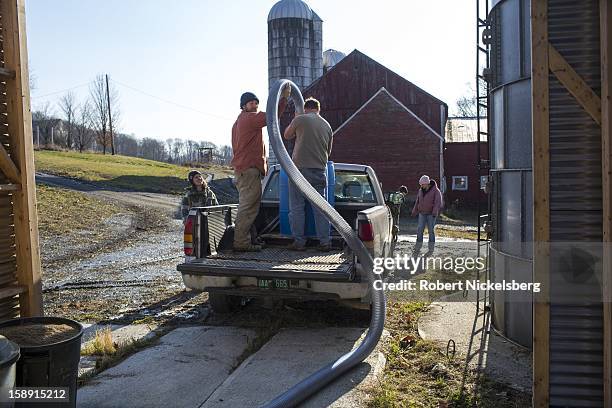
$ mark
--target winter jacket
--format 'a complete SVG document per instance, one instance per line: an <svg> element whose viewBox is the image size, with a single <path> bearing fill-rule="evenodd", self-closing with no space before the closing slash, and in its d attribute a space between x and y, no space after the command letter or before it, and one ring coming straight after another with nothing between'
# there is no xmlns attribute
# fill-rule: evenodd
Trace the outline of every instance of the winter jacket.
<svg viewBox="0 0 612 408"><path fill-rule="evenodd" d="M436 216L438 216L443 205L442 195L435 181L431 179L430 184L430 188L425 192L421 187L419 189L414 207L411 214L414 216L418 214L430 214Z"/></svg>
<svg viewBox="0 0 612 408"><path fill-rule="evenodd" d="M200 192L194 187L189 187L185 189L185 194L182 200L182 207L181 207L183 219L187 218L189 211L192 207L202 207L206 206L219 205L218 201L213 191L206 185Z"/></svg>

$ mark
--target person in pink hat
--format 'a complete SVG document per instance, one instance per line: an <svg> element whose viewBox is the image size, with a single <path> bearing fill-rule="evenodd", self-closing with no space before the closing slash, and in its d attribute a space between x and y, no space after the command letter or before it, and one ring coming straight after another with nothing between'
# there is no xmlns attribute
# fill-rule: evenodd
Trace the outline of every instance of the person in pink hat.
<svg viewBox="0 0 612 408"><path fill-rule="evenodd" d="M438 187L436 182L427 175L423 175L419 180L420 187L417 196L415 204L412 211L412 216L418 216L417 237L414 252L418 254L421 249L423 241L423 235L425 226L427 226L429 238L428 247L428 254L432 254L435 246L435 228L436 222L443 205L442 194Z"/></svg>

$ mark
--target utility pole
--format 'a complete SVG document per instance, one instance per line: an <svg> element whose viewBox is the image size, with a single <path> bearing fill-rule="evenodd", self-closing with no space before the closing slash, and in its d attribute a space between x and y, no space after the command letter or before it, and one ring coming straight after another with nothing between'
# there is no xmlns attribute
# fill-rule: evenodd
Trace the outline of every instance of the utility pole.
<svg viewBox="0 0 612 408"><path fill-rule="evenodd" d="M51 130L51 146L55 145L54 144L54 128L52 125Z"/></svg>
<svg viewBox="0 0 612 408"><path fill-rule="evenodd" d="M112 123L111 106L109 91L109 81L107 73L105 76L106 78L106 85L107 101L108 105L109 127L110 132L111 150L111 154L115 156L114 139Z"/></svg>
<svg viewBox="0 0 612 408"><path fill-rule="evenodd" d="M39 149L40 147L40 129L38 124L36 128L37 130L37 145Z"/></svg>

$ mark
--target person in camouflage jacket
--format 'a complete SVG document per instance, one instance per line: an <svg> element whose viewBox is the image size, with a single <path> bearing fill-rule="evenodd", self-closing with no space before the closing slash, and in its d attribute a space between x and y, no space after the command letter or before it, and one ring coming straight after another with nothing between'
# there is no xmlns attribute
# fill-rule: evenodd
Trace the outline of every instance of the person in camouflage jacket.
<svg viewBox="0 0 612 408"><path fill-rule="evenodd" d="M213 191L210 189L199 171L194 170L189 173L188 178L191 186L185 189L185 194L182 201L182 216L184 221L189 214L189 210L193 207L202 207L206 206L219 205L218 201Z"/></svg>

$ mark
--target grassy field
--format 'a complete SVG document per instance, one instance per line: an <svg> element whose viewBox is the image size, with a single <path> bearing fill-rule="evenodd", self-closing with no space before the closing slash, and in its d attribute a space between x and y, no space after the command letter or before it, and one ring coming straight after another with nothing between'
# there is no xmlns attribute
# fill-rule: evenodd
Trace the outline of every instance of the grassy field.
<svg viewBox="0 0 612 408"><path fill-rule="evenodd" d="M129 190L168 193L181 193L186 186L186 178L189 168L155 161L125 156L115 155L116 156L89 153L47 151L35 151L35 158L36 170L57 175ZM231 168L215 165L198 168L203 173L214 174L216 179L226 177L231 173Z"/></svg>
<svg viewBox="0 0 612 408"><path fill-rule="evenodd" d="M38 185L37 192L38 223L41 234L58 235L81 229L86 225L92 227L113 215L122 211L119 207L110 204L87 196L81 193L69 190Z"/></svg>

